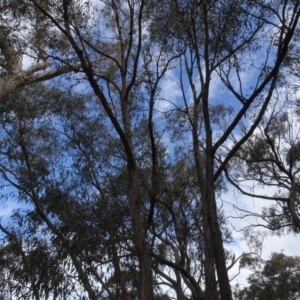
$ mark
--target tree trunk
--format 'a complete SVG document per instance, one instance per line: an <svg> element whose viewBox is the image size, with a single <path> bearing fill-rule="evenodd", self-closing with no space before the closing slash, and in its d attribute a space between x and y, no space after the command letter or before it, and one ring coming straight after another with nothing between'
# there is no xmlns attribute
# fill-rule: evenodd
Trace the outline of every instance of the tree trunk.
<svg viewBox="0 0 300 300"><path fill-rule="evenodd" d="M209 211L210 209L210 203L211 199L209 194L215 192L208 189L210 188L206 188L203 196L202 203L203 230L205 250L205 260L204 264L205 278L205 289L206 299L210 299L214 300L218 299L217 292L217 288L215 272L214 252L213 245L213 236L211 231Z"/></svg>
<svg viewBox="0 0 300 300"><path fill-rule="evenodd" d="M221 232L217 214L217 208L215 194L214 178L213 157L207 154L206 161L206 177L204 197L203 201L205 204L202 211L203 215L203 218L207 218L208 228L204 228L204 232L208 231L210 235L210 239L205 239L206 243L206 248L213 252L214 261L217 273L219 285L221 300L231 300L232 298L231 288L227 271L226 264L226 260ZM213 298L206 298L209 299L215 299Z"/></svg>
<svg viewBox="0 0 300 300"><path fill-rule="evenodd" d="M202 210L201 208L203 227L203 234L205 249L204 275L205 277L205 291L206 299L210 299L213 300L217 299L217 288L215 272L214 257L212 245L212 236L211 229L209 225L209 215L210 193L214 193L214 190L209 189L206 184L206 180L203 175L204 169L203 163L205 162L201 159L201 155L199 149L199 145L197 132L194 127L193 134L194 154L198 183L201 195L202 201Z"/></svg>
<svg viewBox="0 0 300 300"><path fill-rule="evenodd" d="M151 261L149 253L147 246L144 226L141 217L141 205L142 205L139 193L139 179L137 170L129 170L130 183L130 187L131 215L133 230L133 237L136 253L138 259L139 265L139 300L154 300L153 284L152 277Z"/></svg>

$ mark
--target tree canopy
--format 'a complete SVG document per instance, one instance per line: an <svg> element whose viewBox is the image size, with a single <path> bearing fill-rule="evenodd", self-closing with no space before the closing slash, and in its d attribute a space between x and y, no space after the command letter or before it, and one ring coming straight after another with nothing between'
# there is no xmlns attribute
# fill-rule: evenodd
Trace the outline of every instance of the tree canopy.
<svg viewBox="0 0 300 300"><path fill-rule="evenodd" d="M166 1L122 0L95 1L81 0L2 0L0 4L0 155L1 197L3 205L16 205L10 214L3 215L0 225L1 236L0 261L0 287L19 299L136 299L143 300L166 299L190 299L229 300L233 298L228 270L239 260L223 246L233 240L222 207L222 196L230 184L243 194L274 202L274 206L265 210L261 216L272 230L285 227L296 232L300 229L298 197L299 183L299 133L293 122L298 121L299 35L300 2L289 0L259 1L170 0ZM279 190L273 195L261 195L250 186L254 181L265 187L274 186ZM249 182L251 192L244 188L243 182Z"/></svg>
<svg viewBox="0 0 300 300"><path fill-rule="evenodd" d="M299 299L300 289L299 290L300 270L300 257L287 256L282 253L273 253L270 258L270 259L265 262L262 270L257 271L248 278L249 286L237 292L236 299L258 299L256 300L265 299L272 299L277 300L284 299L288 300L293 299Z"/></svg>

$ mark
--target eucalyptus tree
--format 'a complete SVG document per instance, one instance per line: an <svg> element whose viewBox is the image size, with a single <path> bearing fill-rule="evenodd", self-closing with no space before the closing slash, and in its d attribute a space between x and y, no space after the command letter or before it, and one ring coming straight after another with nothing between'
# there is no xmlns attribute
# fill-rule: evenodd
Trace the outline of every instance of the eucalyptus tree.
<svg viewBox="0 0 300 300"><path fill-rule="evenodd" d="M1 174L10 197L23 204L13 214L10 222L5 225L1 225L0 229L4 235L2 240L3 258L5 263L2 267L4 274L8 274L7 283L15 296L27 298L30 293L37 299L52 297L57 298L65 298L81 291L94 294L83 262L89 251L92 251L94 227L84 227L85 222L90 222L89 215L84 208L91 205L88 196L80 196L84 193L74 188L72 178L67 177L66 164L61 163L65 160L66 153L64 148L59 145L63 143L54 119L50 118L49 106L54 100L58 100L60 93L50 91L42 86L33 86L27 89L19 90L8 96L7 102L1 104L1 124L2 128L1 143ZM13 264L12 257L7 255L10 250L20 261L20 267L16 269ZM99 225L98 238L103 233ZM82 238L78 239L78 232L82 232ZM100 244L97 249L101 251ZM88 235L86 230L91 231Z"/></svg>
<svg viewBox="0 0 300 300"><path fill-rule="evenodd" d="M227 169L227 175L229 180L240 193L255 198L265 200L266 204L269 203L268 207L264 207L261 214L256 213L265 221L260 226L264 226L278 234L283 234L285 230L298 233L300 228L299 209L299 186L299 128L298 124L299 120L299 103L297 94L299 89L298 81L299 75L296 70L299 65L298 55L299 45L294 42L290 47L284 66L280 74L280 81L283 83L277 88L268 112L263 118L255 133L237 153L234 160L240 167L238 171L233 164ZM248 186L257 185L260 189L264 189L264 193L257 189L256 190L250 189L240 183L245 180L253 184ZM296 32L296 40L299 40L299 29Z"/></svg>
<svg viewBox="0 0 300 300"><path fill-rule="evenodd" d="M295 104L282 101L282 97L286 98L285 91L278 90L276 100L267 116L264 117L262 124L258 127L256 132L238 152L234 160L239 166L239 171L233 164L228 168L227 173L228 179L241 193L251 197L265 200L273 204L267 208L264 208L260 216L265 221L262 225L278 233L283 233L285 228L289 231L299 232L300 227L299 208L299 142L298 113ZM241 185L241 181L248 181L264 190L264 194L259 190L251 190L251 184L247 187Z"/></svg>
<svg viewBox="0 0 300 300"><path fill-rule="evenodd" d="M288 61L288 54L296 52L300 4L296 1L196 1L87 1L26 0L18 2L23 9L18 11L16 27L20 33L15 42L9 40L14 20L3 19L3 35L7 37L0 45L3 62L3 99L18 86L56 76L74 70L71 76L59 82L72 87L78 82L86 101L64 102L61 97L38 119L49 122L46 132L37 130L34 116L29 118L20 112L9 114L8 120L13 119L13 125L4 126L8 135L3 142L3 152L8 166L2 165L3 178L21 192L19 197L31 203L36 214L66 253L77 273L76 279L91 299L96 299L105 283L98 272L102 265L101 259L109 248L116 279L125 299L130 299L125 277L126 254L130 253L129 263L135 264L138 271L138 293L141 300L155 299L153 273L163 271L152 262L165 263L155 250L153 242L157 237L159 245L171 238L175 239L172 259L167 262L175 271L176 279L163 277L175 288L183 280L197 299L221 299L232 299L223 243L225 239L218 216L217 197L224 178L224 172L240 149L255 132L273 98L274 90L286 83L280 80ZM198 196L180 202L173 196L174 200L168 200L160 181L163 173L162 145L171 153L175 148L161 141L172 136L168 129L182 134L182 139L174 140L174 146L185 142L184 150L193 157L193 167L196 171ZM186 252L186 240L178 232L197 229L197 240L201 230L203 239L205 288L203 294L199 282L193 283L192 272L201 281L203 277L200 270L188 271L188 259L202 260ZM171 77L179 88L176 95L167 92L166 81ZM32 67L22 70L21 59L30 54ZM80 243L79 235L99 237L99 246L85 239ZM121 182L119 191L115 195L109 185L116 187L116 179ZM181 265L175 259L178 250L183 261ZM53 107L59 111L60 125L55 125L57 114ZM184 216L184 210L191 214L194 209L199 215ZM114 215L113 207L121 210L120 216ZM103 218L103 210L110 218L107 224ZM79 247L88 247L84 256ZM7 15L13 18L15 10L10 10ZM143 189L142 182L146 182L148 194ZM188 218L193 220L193 225L184 223ZM28 29L21 29L23 18ZM143 169L149 171L148 179L143 173ZM90 254L97 248L98 257Z"/></svg>
<svg viewBox="0 0 300 300"><path fill-rule="evenodd" d="M218 222L215 190L230 162L238 151L254 133L271 103L277 87L282 87L285 83L282 79L290 54L297 52L299 9L299 4L292 1L275 1L266 3L261 1L230 1L224 2L202 1L170 1L156 11L157 24L164 23L162 33L164 42L175 41L185 49L184 55L180 57L180 69L178 83L183 91L181 104L176 103L180 108L182 127L186 126L190 128L193 139L192 146L202 202L202 217L205 246L205 265L206 295L207 299L217 299L216 289L215 266L217 273L221 299L231 299L230 286L226 268L222 236ZM171 10L172 18L167 17ZM186 90L187 81L190 89ZM214 85L218 86L214 92Z"/></svg>
<svg viewBox="0 0 300 300"><path fill-rule="evenodd" d="M130 268L134 265L132 250L128 208L124 197L127 197L126 179L122 190L120 181L124 167L124 161L122 151L113 136L103 138L101 131L93 132L95 125L106 133L109 129L101 121L101 108L95 109L98 105L90 99L86 102L86 96L78 96L40 85L34 85L29 88L18 90L8 96L7 100L1 104L1 125L3 129L1 139L1 175L9 192L9 199L13 198L23 205L15 210L9 223L0 226L2 234L2 257L3 283L7 284L15 297L22 298L31 295L37 299L52 299L80 298L82 294L90 298L109 295L109 274L114 274L125 298L132 299L126 290L129 283L124 281L120 265L126 269L125 257ZM113 178L120 178L118 182Z"/></svg>
<svg viewBox="0 0 300 300"><path fill-rule="evenodd" d="M130 211L134 246L136 255L139 262L139 277L140 281L139 288L140 299L154 299L151 266L151 261L146 240L146 231L141 213L142 203L138 184L139 180L138 163L134 146L134 126L132 126L132 110L134 106L139 105L139 89L146 89L148 93L144 93L145 102L141 104L140 110L146 107L148 114L149 137L151 141L152 161L152 174L153 194L149 211L149 223L151 222L155 201L155 175L157 167L156 144L153 128L153 115L154 101L157 95L158 83L168 68L169 64L176 54L172 51L167 51L166 47L162 46L158 48L155 54L151 53L151 43L143 31L151 13L151 7L146 5L143 1L139 3L133 2L124 3L115 1L104 3L98 9L98 15L90 31L90 8L83 3L68 1L58 2L52 1L51 9L44 8L38 1L33 1L36 8L51 22L53 27L61 32L69 41L72 48L69 55L62 55L59 59L67 63L75 57L79 60L92 89L101 103L121 142L126 159L130 190ZM110 27L107 31L103 24L97 26L100 17ZM141 62L145 67L145 71L139 73ZM74 28L78 36L73 35ZM139 116L134 116L136 122ZM97 61L92 63L95 56ZM80 16L77 15L80 8ZM57 11L62 13L57 15Z"/></svg>
<svg viewBox="0 0 300 300"><path fill-rule="evenodd" d="M235 299L267 299L298 299L300 294L299 287L300 274L299 271L299 257L295 256L287 256L282 253L272 253L271 258L261 264L264 266L248 277L249 286L238 291L237 291Z"/></svg>
<svg viewBox="0 0 300 300"><path fill-rule="evenodd" d="M51 32L50 23L29 1L24 1L4 0L0 2L0 69L0 100L4 101L7 96L18 87L55 78L55 77L72 72L76 72L80 70L80 64L78 60L67 65L53 59L57 53L54 49L59 47L60 51L68 51L64 41L63 37L56 32ZM49 8L50 1L43 1L43 6Z"/></svg>
<svg viewBox="0 0 300 300"><path fill-rule="evenodd" d="M82 295L101 297L105 299L135 299L138 286L138 266L134 249L130 215L128 177L122 146L111 132L110 125L106 124L101 107L95 98L65 92L42 85L35 85L20 89L9 95L6 102L1 104L1 123L2 127L0 165L1 176L9 190L8 200L14 197L22 206L15 210L9 223L1 225L2 239L1 264L3 275L3 284L8 286L15 297L22 298L31 295L37 299L53 299L78 298ZM155 297L168 297L157 288L162 285L167 286L170 293L175 293L178 299L185 299L192 294L197 298L203 299L203 261L201 225L199 212L201 205L192 164L185 158L166 161L166 150L161 144L157 149L159 168L156 174L159 178L157 206L152 221L148 226L149 254L152 258L152 269L157 278L154 282ZM152 159L147 134L147 123L143 123L136 131L136 144L139 148L138 162L140 175L139 186L143 201L142 216L145 223L149 222L149 208L152 195L152 181L148 178ZM177 276L175 281L171 275L172 271Z"/></svg>

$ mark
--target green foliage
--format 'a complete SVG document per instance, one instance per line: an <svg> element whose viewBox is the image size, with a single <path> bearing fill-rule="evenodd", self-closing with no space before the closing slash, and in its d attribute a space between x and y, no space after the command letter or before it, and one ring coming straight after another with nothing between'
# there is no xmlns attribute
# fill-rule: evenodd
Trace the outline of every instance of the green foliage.
<svg viewBox="0 0 300 300"><path fill-rule="evenodd" d="M298 64L295 54L287 57L289 51L296 51L299 35L297 20L300 16L298 1L184 1L130 1L9 0L0 2L0 174L2 182L1 199L17 208L4 216L0 228L2 281L18 299L127 299L153 300L158 299L231 299L231 293L226 262L229 256L223 244L232 240L227 225L227 217L218 202L227 187L226 177L239 189L239 180L256 180L262 185L275 185L284 188L284 200L297 199L299 177L298 142L293 136L288 115L288 100L277 110L282 86L291 87L283 81ZM249 241L257 248L260 240L248 234ZM277 210L268 211L275 221ZM285 138L284 149L280 141Z"/></svg>
<svg viewBox="0 0 300 300"><path fill-rule="evenodd" d="M287 256L282 253L273 253L268 261L266 261L262 270L261 271L257 271L248 278L249 286L241 290L236 293L236 299L262 300L266 299L275 300L289 300L298 299L300 295L300 257L294 256Z"/></svg>

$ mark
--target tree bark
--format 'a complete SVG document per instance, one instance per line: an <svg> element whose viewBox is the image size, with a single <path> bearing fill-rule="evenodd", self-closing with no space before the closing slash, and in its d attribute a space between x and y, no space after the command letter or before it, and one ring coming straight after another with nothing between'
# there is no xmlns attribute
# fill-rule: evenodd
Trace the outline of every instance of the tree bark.
<svg viewBox="0 0 300 300"><path fill-rule="evenodd" d="M211 228L209 225L209 214L210 210L211 194L214 193L214 189L207 186L209 179L204 177L205 167L205 160L201 158L200 147L198 137L198 128L197 128L199 112L198 110L199 106L199 102L196 101L194 106L193 129L193 143L194 157L199 188L201 193L202 207L201 209L203 226L203 236L205 248L205 260L204 264L205 286L205 291L206 299L217 300L217 286L215 273L214 254L213 248Z"/></svg>
<svg viewBox="0 0 300 300"><path fill-rule="evenodd" d="M203 219L205 214L207 217L207 221L210 234L211 235L209 240L207 240L207 248L213 251L214 261L217 273L219 286L220 294L222 300L232 300L232 295L231 288L226 266L226 259L224 250L223 241L217 214L217 208L215 194L213 167L213 158L207 158L206 167L207 165L206 174L206 180L204 197L203 201L205 202L205 208L203 211Z"/></svg>
<svg viewBox="0 0 300 300"><path fill-rule="evenodd" d="M152 276L151 261L148 249L146 242L145 231L141 218L141 201L139 193L139 178L137 170L129 170L130 183L130 187L131 215L133 230L133 238L135 246L136 253L139 263L139 300L154 300L153 283Z"/></svg>

